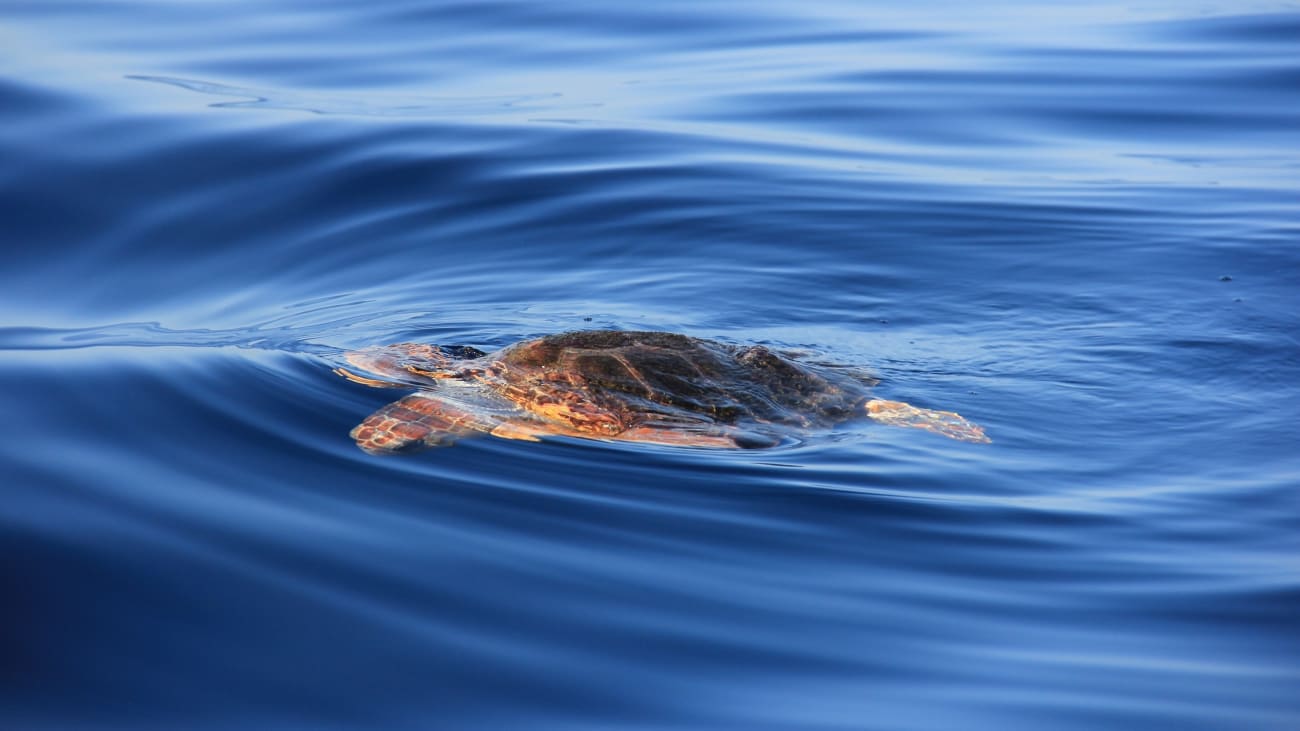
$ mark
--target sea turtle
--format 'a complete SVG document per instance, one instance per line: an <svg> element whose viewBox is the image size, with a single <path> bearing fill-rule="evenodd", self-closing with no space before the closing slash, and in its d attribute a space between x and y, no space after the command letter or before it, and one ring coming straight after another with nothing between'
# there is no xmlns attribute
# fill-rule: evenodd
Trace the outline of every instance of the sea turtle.
<svg viewBox="0 0 1300 731"><path fill-rule="evenodd" d="M982 429L952 412L925 409L894 401L871 399L867 390L877 381L850 369L804 362L759 345L739 346L672 333L593 330L562 333L524 341L489 354L471 347L402 343L347 352L344 359L361 373L339 367L335 372L355 382L380 387L413 387L419 390L379 409L350 432L360 448L370 453L387 454L450 445L460 436L481 432L504 438L533 440L549 435L696 447L757 448L776 446L787 435L864 416L885 424L923 429L966 442L989 442Z"/></svg>

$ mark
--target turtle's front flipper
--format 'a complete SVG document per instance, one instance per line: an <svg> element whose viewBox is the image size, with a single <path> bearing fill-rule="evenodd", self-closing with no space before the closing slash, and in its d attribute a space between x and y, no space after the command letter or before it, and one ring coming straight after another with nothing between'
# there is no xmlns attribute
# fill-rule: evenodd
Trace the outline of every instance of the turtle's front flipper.
<svg viewBox="0 0 1300 731"><path fill-rule="evenodd" d="M967 420L953 412L918 408L902 402L878 400L871 400L864 405L868 416L876 421L894 426L924 429L956 440L979 443L988 443L992 441L984 433L983 428Z"/></svg>
<svg viewBox="0 0 1300 731"><path fill-rule="evenodd" d="M423 393L415 393L382 407L353 429L350 434L362 450L372 454L409 453L439 446L450 446L461 436L477 431L489 431L497 425Z"/></svg>

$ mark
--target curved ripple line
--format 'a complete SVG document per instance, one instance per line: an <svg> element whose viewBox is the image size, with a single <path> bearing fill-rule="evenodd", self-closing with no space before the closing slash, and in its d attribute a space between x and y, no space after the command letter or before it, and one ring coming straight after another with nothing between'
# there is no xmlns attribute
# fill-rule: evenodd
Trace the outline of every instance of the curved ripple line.
<svg viewBox="0 0 1300 731"><path fill-rule="evenodd" d="M129 79L159 83L211 95L245 98L241 101L213 103L209 106L220 108L260 108L305 111L317 114L392 117L469 117L521 112L536 112L594 107L598 104L577 104L561 105L544 102L562 97L559 92L472 97L379 97L384 103L318 96L282 90L266 90L235 86L199 80L147 75L125 75Z"/></svg>
<svg viewBox="0 0 1300 731"><path fill-rule="evenodd" d="M287 329L267 334L256 327L250 329L212 330L207 329L175 330L167 328L156 322L137 322L80 328L0 327L0 350L69 350L102 347L176 347L221 348L228 347L323 354L338 353L338 348L304 342L300 333Z"/></svg>

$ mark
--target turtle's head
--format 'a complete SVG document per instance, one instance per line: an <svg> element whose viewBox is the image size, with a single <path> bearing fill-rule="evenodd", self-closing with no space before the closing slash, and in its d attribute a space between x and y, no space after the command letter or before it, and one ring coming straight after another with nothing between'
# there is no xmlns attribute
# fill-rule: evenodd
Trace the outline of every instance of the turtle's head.
<svg viewBox="0 0 1300 731"><path fill-rule="evenodd" d="M440 379L462 378L464 361L484 356L483 352L469 346L440 346L412 343L400 343L391 345L370 347L345 353L344 360L362 373L356 373L345 368L336 368L335 372L355 382L378 387L407 386L427 387Z"/></svg>

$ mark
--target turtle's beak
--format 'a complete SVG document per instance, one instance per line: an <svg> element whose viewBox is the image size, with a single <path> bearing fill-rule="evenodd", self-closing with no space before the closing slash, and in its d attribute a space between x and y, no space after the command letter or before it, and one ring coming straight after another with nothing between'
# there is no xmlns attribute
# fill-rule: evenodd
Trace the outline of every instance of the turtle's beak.
<svg viewBox="0 0 1300 731"><path fill-rule="evenodd" d="M336 367L333 372L353 382L372 387L393 387L399 385L389 382L363 376L352 372L342 367Z"/></svg>

